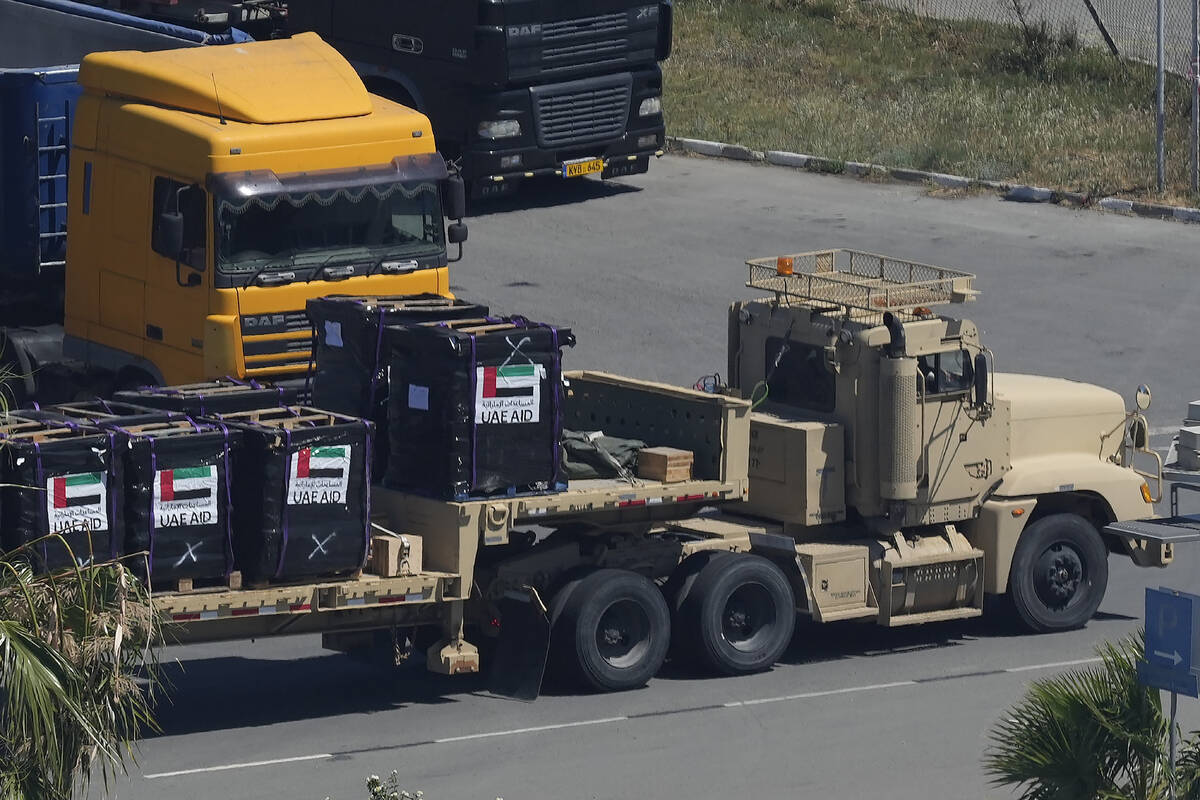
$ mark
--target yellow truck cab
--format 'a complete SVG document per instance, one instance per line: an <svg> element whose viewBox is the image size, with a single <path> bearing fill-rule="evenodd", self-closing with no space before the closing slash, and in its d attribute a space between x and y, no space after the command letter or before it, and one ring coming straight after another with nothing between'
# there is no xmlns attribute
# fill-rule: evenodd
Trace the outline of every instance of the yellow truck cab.
<svg viewBox="0 0 1200 800"><path fill-rule="evenodd" d="M461 182L449 176L425 115L368 93L350 65L314 33L283 40L152 52L97 52L83 59L78 77L83 89L75 114L69 181L63 356L114 377L113 388L146 383L185 383L224 375L279 380L303 377L310 357L310 326L304 310L307 299L328 294L448 293L444 190L452 217L462 216ZM453 244L465 240L465 226L454 224L449 234Z"/></svg>

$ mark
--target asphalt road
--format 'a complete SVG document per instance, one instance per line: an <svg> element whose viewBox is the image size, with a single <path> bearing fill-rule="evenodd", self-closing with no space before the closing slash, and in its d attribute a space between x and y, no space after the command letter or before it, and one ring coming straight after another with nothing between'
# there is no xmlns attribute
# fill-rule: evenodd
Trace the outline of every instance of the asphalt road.
<svg viewBox="0 0 1200 800"><path fill-rule="evenodd" d="M618 695L575 695L559 689L530 705L491 698L476 677L442 678L411 668L383 671L322 652L315 637L178 648L169 653L174 703L159 710L164 734L144 741L136 776L117 785L119 796L137 798L364 798L364 777L399 770L403 785L433 800L572 798L846 798L1009 797L989 787L979 764L990 728L1031 681L1091 657L1096 643L1134 631L1142 612L1143 588L1163 584L1200 593L1200 548L1183 549L1169 571L1145 571L1115 558L1103 611L1085 630L1052 636L1012 635L980 621L892 630L854 624L800 628L783 662L769 673L736 679L707 678L670 665L645 689ZM978 272L982 298L968 312L981 326L1001 368L1084 379L1131 394L1140 380L1153 386L1152 426L1175 427L1197 388L1194 337L1200 228L1053 207L1007 204L992 197L934 198L917 189L747 165L667 157L649 175L616 184L548 185L472 218L467 259L453 267L456 290L505 310L572 326L580 339L567 364L691 384L703 372L724 371L725 305L744 292L744 258L834 246L851 246ZM1184 699L1180 711L1185 727L1200 728L1200 704Z"/></svg>

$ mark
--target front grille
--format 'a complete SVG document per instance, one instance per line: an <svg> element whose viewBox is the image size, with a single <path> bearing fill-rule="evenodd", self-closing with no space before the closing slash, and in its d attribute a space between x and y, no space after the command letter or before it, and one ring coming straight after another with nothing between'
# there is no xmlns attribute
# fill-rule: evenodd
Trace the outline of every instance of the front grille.
<svg viewBox="0 0 1200 800"><path fill-rule="evenodd" d="M591 66L599 66L609 63L618 63L623 60L628 46L626 39L610 39L556 47L547 47L543 49L543 72L549 72L585 63Z"/></svg>
<svg viewBox="0 0 1200 800"><path fill-rule="evenodd" d="M622 11L616 13L551 22L542 23L542 41L549 43L584 36L625 32L628 27L628 12Z"/></svg>
<svg viewBox="0 0 1200 800"><path fill-rule="evenodd" d="M626 74L601 80L587 80L541 87L531 89L539 145L546 148L555 148L616 138L624 134L629 110L632 78Z"/></svg>
<svg viewBox="0 0 1200 800"><path fill-rule="evenodd" d="M293 372L299 367L307 368L311 351L311 324L305 311L242 316L241 327L243 335L242 346L247 372L251 377L279 371ZM262 338L268 334L294 334L286 338Z"/></svg>

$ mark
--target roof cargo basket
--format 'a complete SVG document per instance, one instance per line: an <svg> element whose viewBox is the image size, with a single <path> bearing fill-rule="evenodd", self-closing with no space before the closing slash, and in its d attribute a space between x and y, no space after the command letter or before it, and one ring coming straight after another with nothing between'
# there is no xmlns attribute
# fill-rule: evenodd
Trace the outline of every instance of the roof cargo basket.
<svg viewBox="0 0 1200 800"><path fill-rule="evenodd" d="M978 293L973 287L975 275L968 273L856 250L832 249L748 260L748 287L773 292L780 303L807 306L828 311L843 311L849 316L861 316L854 312L912 314L919 309L932 306L973 301Z"/></svg>

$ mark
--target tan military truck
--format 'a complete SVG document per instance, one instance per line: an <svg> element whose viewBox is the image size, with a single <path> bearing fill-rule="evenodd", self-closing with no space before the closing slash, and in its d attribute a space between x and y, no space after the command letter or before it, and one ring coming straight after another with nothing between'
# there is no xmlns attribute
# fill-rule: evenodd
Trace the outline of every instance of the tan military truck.
<svg viewBox="0 0 1200 800"><path fill-rule="evenodd" d="M797 612L820 622L856 620L894 626L979 616L987 598L1008 603L1019 622L1037 632L1080 627L1094 614L1106 589L1109 553L1123 553L1142 566L1165 566L1173 559L1172 544L1140 527L1130 533L1105 526L1150 515L1161 492L1162 462L1146 447L1148 390L1131 412L1111 390L1057 378L996 373L976 325L932 310L974 300L973 275L866 253L833 250L749 261L749 287L767 292L762 299L734 303L729 314L729 386L705 392L591 372L567 373L565 426L692 453L692 474L679 481L625 475L574 481L561 493L447 503L379 488L372 495L379 524L422 541L424 561L409 577L374 577L302 587L160 597L186 640L234 638L278 632L322 631L327 646L345 651L381 644L403 656L409 627L440 627L440 640L427 650L430 669L466 673L480 668L476 643L496 638L492 686L497 692L535 697L547 664L575 673L592 689L615 690L639 686L654 675L669 654L730 675L769 668L791 640ZM1143 473L1132 462L1139 452L1152 468Z"/></svg>

